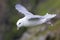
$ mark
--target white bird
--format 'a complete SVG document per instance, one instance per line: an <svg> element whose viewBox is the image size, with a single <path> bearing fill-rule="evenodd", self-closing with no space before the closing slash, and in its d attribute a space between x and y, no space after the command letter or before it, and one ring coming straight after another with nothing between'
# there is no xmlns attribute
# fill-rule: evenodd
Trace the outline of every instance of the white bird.
<svg viewBox="0 0 60 40"><path fill-rule="evenodd" d="M49 14L47 13L46 15L42 16L38 15L34 15L30 12L23 6L20 4L16 4L15 7L18 12L20 12L26 16L18 20L16 24L17 26L17 30L19 30L19 28L23 26L28 27L30 27L40 25L44 23L52 24L48 21L50 20L56 16L56 14Z"/></svg>

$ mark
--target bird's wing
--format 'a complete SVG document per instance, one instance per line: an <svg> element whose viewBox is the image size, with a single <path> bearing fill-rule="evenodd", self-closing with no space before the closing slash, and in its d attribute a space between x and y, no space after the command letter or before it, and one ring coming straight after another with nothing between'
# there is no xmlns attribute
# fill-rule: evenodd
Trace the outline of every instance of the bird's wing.
<svg viewBox="0 0 60 40"><path fill-rule="evenodd" d="M28 11L25 7L20 4L16 4L15 6L16 10L17 10L26 16L29 15L34 15Z"/></svg>
<svg viewBox="0 0 60 40"><path fill-rule="evenodd" d="M48 18L53 18L57 15L55 14L48 14L48 13L43 17Z"/></svg>
<svg viewBox="0 0 60 40"><path fill-rule="evenodd" d="M29 21L37 21L43 19L43 17L32 17L27 20Z"/></svg>
<svg viewBox="0 0 60 40"><path fill-rule="evenodd" d="M31 18L27 20L31 21L36 21L41 19L39 18Z"/></svg>

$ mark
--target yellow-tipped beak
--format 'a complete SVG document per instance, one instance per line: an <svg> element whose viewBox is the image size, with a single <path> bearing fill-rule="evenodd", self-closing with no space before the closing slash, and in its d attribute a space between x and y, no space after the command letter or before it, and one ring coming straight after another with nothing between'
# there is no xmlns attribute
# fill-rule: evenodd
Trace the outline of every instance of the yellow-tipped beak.
<svg viewBox="0 0 60 40"><path fill-rule="evenodd" d="M19 27L17 27L17 30L19 30Z"/></svg>

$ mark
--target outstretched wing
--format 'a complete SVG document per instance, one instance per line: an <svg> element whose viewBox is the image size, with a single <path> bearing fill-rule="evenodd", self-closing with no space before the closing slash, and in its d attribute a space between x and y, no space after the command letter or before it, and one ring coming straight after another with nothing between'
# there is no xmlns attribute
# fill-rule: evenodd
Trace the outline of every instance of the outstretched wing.
<svg viewBox="0 0 60 40"><path fill-rule="evenodd" d="M16 4L15 6L16 10L17 10L26 16L29 15L34 15L28 11L25 7L20 4Z"/></svg>
<svg viewBox="0 0 60 40"><path fill-rule="evenodd" d="M39 16L41 17L32 17L27 20L31 21L37 21L45 18L42 17L44 16Z"/></svg>
<svg viewBox="0 0 60 40"><path fill-rule="evenodd" d="M48 13L43 17L50 19L54 18L55 16L56 18L56 14L48 14Z"/></svg>
<svg viewBox="0 0 60 40"><path fill-rule="evenodd" d="M30 18L29 21L36 21L40 20L40 18Z"/></svg>

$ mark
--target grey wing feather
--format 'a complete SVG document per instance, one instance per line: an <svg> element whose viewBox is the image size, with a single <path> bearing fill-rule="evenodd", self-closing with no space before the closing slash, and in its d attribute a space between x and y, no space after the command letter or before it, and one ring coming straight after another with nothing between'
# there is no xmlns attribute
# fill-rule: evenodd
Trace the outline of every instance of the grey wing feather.
<svg viewBox="0 0 60 40"><path fill-rule="evenodd" d="M39 18L30 18L29 21L35 21L41 19Z"/></svg>
<svg viewBox="0 0 60 40"><path fill-rule="evenodd" d="M31 21L37 21L43 19L43 17L32 17L27 20Z"/></svg>
<svg viewBox="0 0 60 40"><path fill-rule="evenodd" d="M16 10L17 10L23 14L26 15L34 15L28 11L25 7L20 4L16 4L15 6Z"/></svg>

